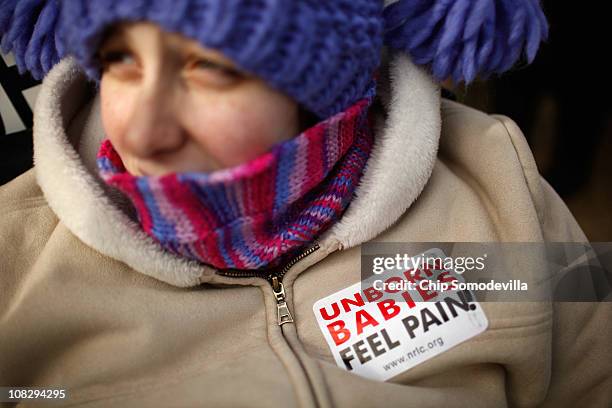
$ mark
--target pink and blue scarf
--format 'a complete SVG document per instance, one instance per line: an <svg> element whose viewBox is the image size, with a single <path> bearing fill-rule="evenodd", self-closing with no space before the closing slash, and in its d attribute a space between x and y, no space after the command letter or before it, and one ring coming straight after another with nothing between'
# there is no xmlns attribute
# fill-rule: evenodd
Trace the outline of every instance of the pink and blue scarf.
<svg viewBox="0 0 612 408"><path fill-rule="evenodd" d="M106 183L118 189L129 198L136 211L141 228L165 249L175 254L223 269L259 269L279 266L303 247L312 242L339 219L349 204L361 177L373 145L372 120L368 112L375 94L373 86L365 98L360 100L346 110L310 128L292 139L276 144L266 153L248 162L232 168L206 173L184 173L156 176L136 177L127 172L119 156L108 139L103 142L98 154L97 162L101 176Z"/></svg>

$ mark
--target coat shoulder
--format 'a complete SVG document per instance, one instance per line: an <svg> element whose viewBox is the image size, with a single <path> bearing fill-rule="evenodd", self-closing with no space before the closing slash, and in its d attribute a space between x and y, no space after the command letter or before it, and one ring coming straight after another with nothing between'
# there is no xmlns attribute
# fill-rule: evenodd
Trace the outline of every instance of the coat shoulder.
<svg viewBox="0 0 612 408"><path fill-rule="evenodd" d="M442 154L468 149L479 152L485 149L490 153L480 158L500 159L494 154L498 151L505 153L508 159L516 158L527 173L538 172L537 167L531 150L521 130L513 120L503 115L489 114L456 102L444 99L441 105L442 127L440 148Z"/></svg>
<svg viewBox="0 0 612 408"><path fill-rule="evenodd" d="M523 133L513 120L503 115L491 115L453 101L443 100L442 107L442 127L439 157L456 170L471 177L481 184L503 187L504 184L524 184L528 191L538 212L538 218L543 218L541 211L544 207L544 194L541 177L531 150Z"/></svg>
<svg viewBox="0 0 612 408"><path fill-rule="evenodd" d="M441 106L442 127L441 138L441 150L445 153L464 145L463 149L468 148L476 150L485 148L492 152L498 149L506 150L506 153L513 153L519 161L524 170L529 173L535 172L539 176L535 160L531 150L523 133L516 123L509 117L499 114L489 114L453 101L443 99ZM497 149L492 149L492 145L497 145ZM491 155L483 157L485 159Z"/></svg>
<svg viewBox="0 0 612 408"><path fill-rule="evenodd" d="M542 239L549 241L586 241L586 237L563 201L541 176L532 152L522 131L512 119L504 115L488 114L453 101L443 100L441 107L442 119L442 128L438 158L460 178L467 182L485 198L493 202L498 210L506 202L512 203L516 207L523 207L522 215L516 220L523 218L528 207L533 208L542 229Z"/></svg>

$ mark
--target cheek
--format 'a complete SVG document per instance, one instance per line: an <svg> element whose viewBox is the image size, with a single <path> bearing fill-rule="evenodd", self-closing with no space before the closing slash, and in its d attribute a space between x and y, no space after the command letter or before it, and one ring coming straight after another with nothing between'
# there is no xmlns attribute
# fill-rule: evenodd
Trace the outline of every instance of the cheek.
<svg viewBox="0 0 612 408"><path fill-rule="evenodd" d="M125 132L128 121L129 114L132 110L133 100L129 87L121 87L109 80L106 80L103 76L100 87L101 109L101 117L104 130L107 138L109 138L120 154L122 149L122 136Z"/></svg>
<svg viewBox="0 0 612 408"><path fill-rule="evenodd" d="M264 153L277 143L297 135L299 131L298 114L297 105L281 95L254 92L241 94L239 98L228 98L227 100L214 102L210 105L203 104L198 106L214 106L214 109L202 108L200 112L193 115L202 119L198 130L191 132L199 145L225 167L235 166L250 160Z"/></svg>

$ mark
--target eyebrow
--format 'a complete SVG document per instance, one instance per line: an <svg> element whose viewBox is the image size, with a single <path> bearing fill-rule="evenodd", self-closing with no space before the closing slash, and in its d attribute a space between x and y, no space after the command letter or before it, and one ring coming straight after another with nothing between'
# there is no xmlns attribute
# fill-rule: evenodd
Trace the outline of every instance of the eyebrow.
<svg viewBox="0 0 612 408"><path fill-rule="evenodd" d="M220 52L213 49L207 49L195 40L188 38L180 38L181 36L175 33L169 33L173 36L169 41L165 41L167 47L174 53L184 58L191 57L201 58L228 70L233 71L237 73L246 75L246 73L230 59L225 56ZM136 46L136 41L130 34L130 27L136 23L119 23L110 27L101 44L98 51L100 53L104 48L122 45L132 48Z"/></svg>

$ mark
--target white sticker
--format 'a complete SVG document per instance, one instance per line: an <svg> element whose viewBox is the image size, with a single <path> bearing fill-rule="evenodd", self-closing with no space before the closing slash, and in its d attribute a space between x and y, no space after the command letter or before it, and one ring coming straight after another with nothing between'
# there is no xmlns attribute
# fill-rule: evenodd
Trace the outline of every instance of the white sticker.
<svg viewBox="0 0 612 408"><path fill-rule="evenodd" d="M452 281L464 282L463 276L437 265L418 265L414 262L409 269L388 270L365 281L357 283L318 301L312 306L320 327L338 366L356 374L375 380L384 381L438 355L486 330L488 321L481 307L471 292L452 290ZM443 257L443 252L438 249L431 249L420 255Z"/></svg>

